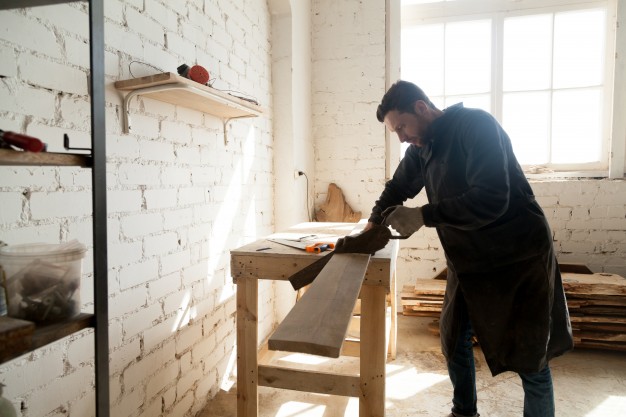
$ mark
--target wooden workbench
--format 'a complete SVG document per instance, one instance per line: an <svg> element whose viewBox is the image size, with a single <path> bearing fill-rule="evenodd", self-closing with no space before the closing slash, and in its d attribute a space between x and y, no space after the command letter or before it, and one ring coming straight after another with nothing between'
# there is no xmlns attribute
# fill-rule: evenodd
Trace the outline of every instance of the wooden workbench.
<svg viewBox="0 0 626 417"><path fill-rule="evenodd" d="M282 367L259 364L258 317L258 279L284 280L327 253L314 254L262 239L231 251L231 272L237 287L237 417L258 417L258 386L264 386L327 394L359 397L360 417L384 417L385 395L385 366L387 351L394 359L396 346L397 313L395 291L395 271L398 242L393 240L382 250L376 253L370 260L361 291L360 341L355 356L360 356L360 376L345 375L323 372L292 370ZM344 236L353 233L365 225L352 223L304 223L288 229L289 233ZM391 324L388 330L386 324L387 298L388 294L391 308Z"/></svg>

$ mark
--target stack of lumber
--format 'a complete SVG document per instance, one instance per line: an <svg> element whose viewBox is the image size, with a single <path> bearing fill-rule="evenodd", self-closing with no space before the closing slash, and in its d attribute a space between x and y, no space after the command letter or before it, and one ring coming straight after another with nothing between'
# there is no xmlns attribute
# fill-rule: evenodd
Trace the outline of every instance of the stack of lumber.
<svg viewBox="0 0 626 417"><path fill-rule="evenodd" d="M604 349L622 351L626 351L626 279L618 275L602 273L592 273L588 269L570 265L561 265L563 283L572 325L575 347ZM445 292L445 280L439 279L417 279L415 286L404 286L401 296L402 311L404 316L418 316L439 318Z"/></svg>
<svg viewBox="0 0 626 417"><path fill-rule="evenodd" d="M563 273L563 283L566 295L574 337L575 347L582 347L626 351L626 279L618 275L601 273L591 274L585 274Z"/></svg>
<svg viewBox="0 0 626 417"><path fill-rule="evenodd" d="M419 316L439 318L442 308L446 285L446 280L428 279L418 279L415 286L404 286L401 294L402 314L406 316Z"/></svg>

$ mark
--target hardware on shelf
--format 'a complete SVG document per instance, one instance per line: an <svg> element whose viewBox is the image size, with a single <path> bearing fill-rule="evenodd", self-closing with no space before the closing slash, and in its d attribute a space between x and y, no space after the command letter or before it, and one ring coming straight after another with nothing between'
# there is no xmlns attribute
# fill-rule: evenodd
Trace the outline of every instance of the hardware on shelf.
<svg viewBox="0 0 626 417"><path fill-rule="evenodd" d="M70 141L69 136L68 134L64 134L63 137L64 148L67 150L76 151L88 151L90 152L93 151L89 148L70 147Z"/></svg>

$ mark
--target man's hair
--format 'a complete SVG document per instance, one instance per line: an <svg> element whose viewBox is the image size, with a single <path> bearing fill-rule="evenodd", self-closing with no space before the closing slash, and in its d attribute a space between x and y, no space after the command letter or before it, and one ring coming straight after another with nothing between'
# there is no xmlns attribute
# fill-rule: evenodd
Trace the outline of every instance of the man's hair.
<svg viewBox="0 0 626 417"><path fill-rule="evenodd" d="M383 122L388 112L396 110L402 113L414 113L414 105L416 101L421 100L427 103L429 107L436 108L421 88L411 82L399 80L390 87L383 97L380 105L378 106L376 115L379 122Z"/></svg>

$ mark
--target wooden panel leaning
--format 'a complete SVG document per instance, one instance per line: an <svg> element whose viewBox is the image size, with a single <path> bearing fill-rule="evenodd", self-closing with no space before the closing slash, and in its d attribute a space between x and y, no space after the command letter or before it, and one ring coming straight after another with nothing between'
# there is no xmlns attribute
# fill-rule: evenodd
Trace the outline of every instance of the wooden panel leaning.
<svg viewBox="0 0 626 417"><path fill-rule="evenodd" d="M322 270L310 287L287 315L270 338L268 343L269 349L312 354L335 358L339 357L355 304L361 288L369 261L371 255L347 253L336 254Z"/></svg>

